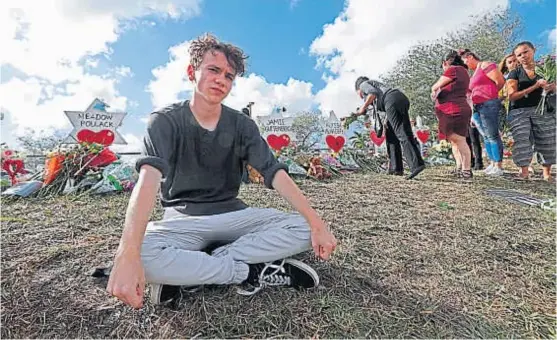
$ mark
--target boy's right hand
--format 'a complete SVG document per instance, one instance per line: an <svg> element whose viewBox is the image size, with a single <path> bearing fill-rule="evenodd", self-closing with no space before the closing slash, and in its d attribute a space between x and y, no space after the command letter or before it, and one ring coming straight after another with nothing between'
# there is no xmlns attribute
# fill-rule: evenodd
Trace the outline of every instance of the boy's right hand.
<svg viewBox="0 0 557 340"><path fill-rule="evenodd" d="M143 267L141 261L141 257L139 253L117 252L107 287L107 292L118 299L134 308L138 309L143 306L143 300L145 285L145 276Z"/></svg>

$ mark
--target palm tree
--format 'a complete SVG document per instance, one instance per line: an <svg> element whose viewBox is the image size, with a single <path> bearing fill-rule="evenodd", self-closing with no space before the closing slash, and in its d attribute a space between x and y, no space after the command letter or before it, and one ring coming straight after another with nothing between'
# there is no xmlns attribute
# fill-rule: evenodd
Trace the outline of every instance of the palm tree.
<svg viewBox="0 0 557 340"><path fill-rule="evenodd" d="M365 149L368 147L368 143L370 140L369 134L365 132L354 132L354 134L350 139L351 144L353 148L360 149Z"/></svg>

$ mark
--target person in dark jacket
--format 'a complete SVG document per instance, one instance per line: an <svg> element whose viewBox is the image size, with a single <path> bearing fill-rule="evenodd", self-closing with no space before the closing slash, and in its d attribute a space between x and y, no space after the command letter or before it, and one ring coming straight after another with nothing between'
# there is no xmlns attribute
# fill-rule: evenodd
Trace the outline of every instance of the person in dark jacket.
<svg viewBox="0 0 557 340"><path fill-rule="evenodd" d="M406 95L398 89L391 88L380 82L360 75L355 82L355 89L360 98L364 100L364 103L357 114L364 115L371 104L376 110L385 112L387 117L386 128L386 136L387 150L390 160L389 174L403 175L403 153L410 168L410 174L405 178L412 179L425 169L425 163L420 153L420 149L412 130L409 115L410 102Z"/></svg>

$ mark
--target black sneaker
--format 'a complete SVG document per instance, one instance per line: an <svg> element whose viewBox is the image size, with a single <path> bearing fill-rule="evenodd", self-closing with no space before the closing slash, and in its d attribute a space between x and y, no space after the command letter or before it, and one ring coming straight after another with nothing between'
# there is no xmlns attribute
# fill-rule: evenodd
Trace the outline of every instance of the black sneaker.
<svg viewBox="0 0 557 340"><path fill-rule="evenodd" d="M201 288L201 286L196 286L186 287L162 284L150 283L151 290L150 301L156 305L165 303L171 301L178 301L182 298L184 293L191 293L199 291Z"/></svg>
<svg viewBox="0 0 557 340"><path fill-rule="evenodd" d="M425 165L422 165L417 168L410 174L405 178L408 180L410 180L414 178L419 174L425 169Z"/></svg>
<svg viewBox="0 0 557 340"><path fill-rule="evenodd" d="M390 175L399 176L403 176L403 172L402 171L388 170L387 174Z"/></svg>
<svg viewBox="0 0 557 340"><path fill-rule="evenodd" d="M252 291L239 290L238 293L242 295L252 295L267 286L283 286L292 287L297 289L306 288L313 288L319 286L319 277L315 270L308 265L298 260L288 258L270 263L250 264L248 277L245 282L255 287Z"/></svg>

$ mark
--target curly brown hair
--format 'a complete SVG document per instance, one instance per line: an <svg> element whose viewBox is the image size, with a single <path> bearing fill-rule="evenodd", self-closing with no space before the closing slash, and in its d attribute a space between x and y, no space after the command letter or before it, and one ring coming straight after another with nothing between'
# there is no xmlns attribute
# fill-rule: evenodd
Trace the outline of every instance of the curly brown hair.
<svg viewBox="0 0 557 340"><path fill-rule="evenodd" d="M221 42L213 35L208 33L199 37L192 42L189 47L190 61L191 64L196 71L200 66L203 60L204 55L209 51L213 52L218 51L223 53L227 59L228 62L235 71L237 76L242 76L245 72L245 61L248 57L240 48L231 44Z"/></svg>

